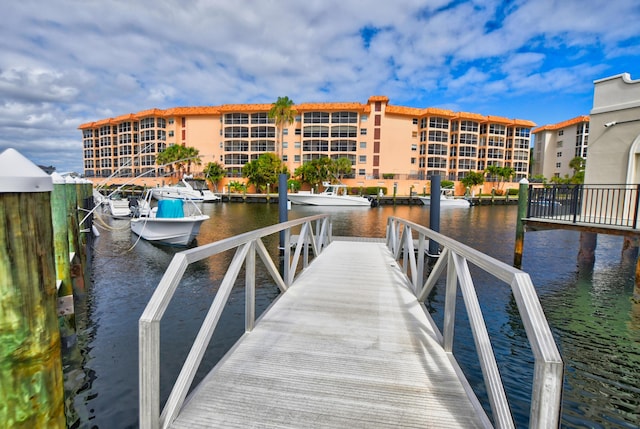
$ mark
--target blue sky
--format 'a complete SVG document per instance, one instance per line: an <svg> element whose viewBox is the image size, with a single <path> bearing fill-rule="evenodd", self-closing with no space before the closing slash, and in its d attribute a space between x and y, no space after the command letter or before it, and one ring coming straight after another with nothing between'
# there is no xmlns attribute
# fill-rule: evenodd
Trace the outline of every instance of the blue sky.
<svg viewBox="0 0 640 429"><path fill-rule="evenodd" d="M371 95L387 95L393 105L442 108L531 120L542 126L590 113L594 80L626 72L640 80L640 3L636 0L419 1L405 0L162 0L85 0L19 0L3 4L3 24L0 29L0 151L12 146L37 164L52 165L60 171L82 171L82 148L79 124L147 109L232 103L270 103L285 95L297 102L346 101L366 102Z"/></svg>

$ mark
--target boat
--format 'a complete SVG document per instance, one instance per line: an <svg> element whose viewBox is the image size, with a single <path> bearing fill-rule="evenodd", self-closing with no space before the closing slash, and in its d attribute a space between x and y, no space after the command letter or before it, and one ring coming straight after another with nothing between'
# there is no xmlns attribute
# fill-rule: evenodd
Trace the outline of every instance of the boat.
<svg viewBox="0 0 640 429"><path fill-rule="evenodd" d="M106 204L112 217L118 219L123 219L131 217L135 214L144 216L148 216L151 210L149 202L134 196L127 198L122 198L117 194L113 194L106 200Z"/></svg>
<svg viewBox="0 0 640 429"><path fill-rule="evenodd" d="M348 195L347 190L347 186L343 184L332 184L328 182L323 182L324 191L319 193L313 193L309 191L300 191L296 193L288 194L288 199L292 204L301 205L328 206L362 206L371 207L375 205L375 200L362 196L356 196Z"/></svg>
<svg viewBox="0 0 640 429"><path fill-rule="evenodd" d="M204 180L195 179L191 176L184 176L179 182L173 185L159 186L151 190L153 198L157 200L177 199L204 202L213 202L220 201L221 197L210 191Z"/></svg>
<svg viewBox="0 0 640 429"><path fill-rule="evenodd" d="M441 189L440 194L440 207L470 207L471 204L469 200L465 198L455 198L453 194L453 189L447 189ZM431 196L420 196L419 198L425 206L431 206Z"/></svg>
<svg viewBox="0 0 640 429"><path fill-rule="evenodd" d="M148 241L161 244L165 244L177 246L187 246L192 243L198 234L202 223L210 218L208 215L204 215L196 205L191 200L191 214L185 214L185 206L188 202L181 199L169 199L158 201L158 205L151 210L146 216L145 213L135 213L135 215L131 220L131 229L135 234ZM151 192L147 192L143 200L150 204Z"/></svg>

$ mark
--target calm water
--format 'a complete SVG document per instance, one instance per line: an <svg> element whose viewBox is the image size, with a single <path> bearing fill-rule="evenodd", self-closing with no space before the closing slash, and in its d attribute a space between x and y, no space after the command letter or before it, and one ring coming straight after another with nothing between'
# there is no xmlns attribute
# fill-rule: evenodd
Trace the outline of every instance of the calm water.
<svg viewBox="0 0 640 429"><path fill-rule="evenodd" d="M581 428L637 427L640 420L640 305L631 303L635 262L621 260L621 238L600 236L593 272L577 273L578 234L570 231L526 233L523 267L532 277L566 365L562 426ZM111 230L103 230L95 245L91 284L77 311L79 347L65 357L65 384L68 391L67 412L76 428L119 428L138 427L138 374L137 321L176 249L155 246L143 241L137 243L126 221L107 220ZM484 274L474 279L518 427L527 427L532 373L532 355L509 288ZM190 267L162 321L162 396L165 400L213 297L232 254L223 254ZM442 211L441 232L510 264L513 258L516 207L510 206L446 210ZM288 216L292 219L329 211L334 218L334 235L383 237L387 217L393 214L428 226L429 209L419 206L364 208L321 209L295 206ZM202 206L212 219L202 227L197 244L204 244L277 222L278 205L223 203ZM244 298L242 288L237 286L222 317L197 378L201 378L244 331ZM454 351L472 384L482 390L481 375L462 303L459 303ZM262 311L279 292L264 273L260 273L257 290L257 311ZM436 322L441 326L444 286L439 284L427 302ZM275 236L266 246L276 252Z"/></svg>

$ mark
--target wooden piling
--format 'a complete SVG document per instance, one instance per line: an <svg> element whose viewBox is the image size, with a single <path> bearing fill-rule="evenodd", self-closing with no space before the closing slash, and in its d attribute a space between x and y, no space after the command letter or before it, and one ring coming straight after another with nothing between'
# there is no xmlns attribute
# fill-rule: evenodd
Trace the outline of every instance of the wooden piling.
<svg viewBox="0 0 640 429"><path fill-rule="evenodd" d="M518 210L516 224L516 235L514 255L514 267L520 269L522 266L522 261L524 245L524 238L525 232L523 220L527 217L528 197L528 191L529 183L526 178L519 181L518 206Z"/></svg>
<svg viewBox="0 0 640 429"><path fill-rule="evenodd" d="M0 216L2 223L0 230L0 299L0 352L0 421L5 428L66 428L60 340L56 310L56 279L51 210L51 193L53 186L49 176L13 149L8 149L0 155Z"/></svg>
<svg viewBox="0 0 640 429"><path fill-rule="evenodd" d="M577 258L577 262L579 269L583 269L592 270L595 262L595 251L597 244L597 233L581 231L579 240L580 246Z"/></svg>

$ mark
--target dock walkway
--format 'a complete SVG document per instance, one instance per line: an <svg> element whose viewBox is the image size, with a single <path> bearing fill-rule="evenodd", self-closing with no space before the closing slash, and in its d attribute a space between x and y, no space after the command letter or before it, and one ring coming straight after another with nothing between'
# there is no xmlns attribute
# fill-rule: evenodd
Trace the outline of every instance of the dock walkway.
<svg viewBox="0 0 640 429"><path fill-rule="evenodd" d="M260 319L251 332L245 335L191 394L170 428L361 428L396 427L466 428L487 426L486 415L475 408L449 357L438 342L430 319L412 291L406 276L384 243L334 240Z"/></svg>

